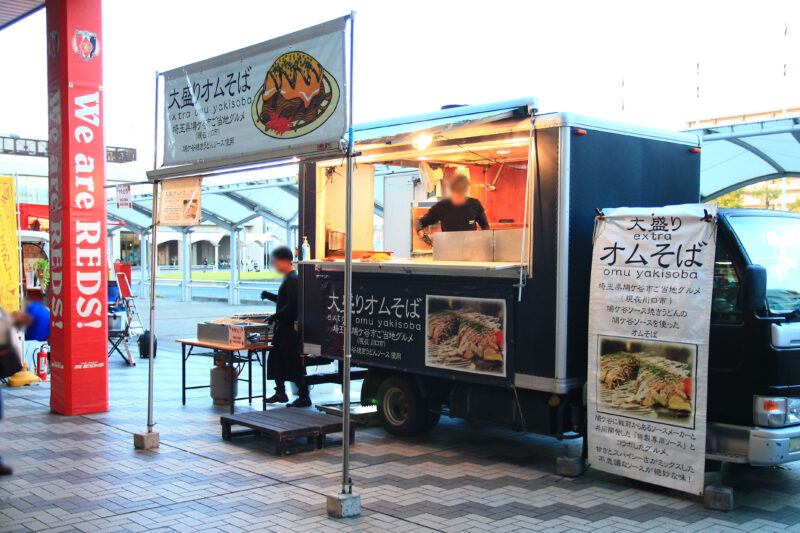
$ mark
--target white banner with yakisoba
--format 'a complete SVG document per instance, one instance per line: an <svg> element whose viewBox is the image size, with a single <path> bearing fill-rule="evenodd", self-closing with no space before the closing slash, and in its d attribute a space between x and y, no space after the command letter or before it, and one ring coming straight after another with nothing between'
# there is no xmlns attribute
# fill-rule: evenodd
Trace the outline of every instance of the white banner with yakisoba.
<svg viewBox="0 0 800 533"><path fill-rule="evenodd" d="M342 17L304 30L206 60L165 72L165 109L164 165L186 164L233 159L274 159L276 153L298 154L337 151L346 128L345 81L345 34L347 17Z"/></svg>
<svg viewBox="0 0 800 533"><path fill-rule="evenodd" d="M597 221L591 273L587 397L589 462L597 469L699 495L704 487L708 353L711 305L715 259L716 205L688 204L658 208L620 208L607 210Z"/></svg>

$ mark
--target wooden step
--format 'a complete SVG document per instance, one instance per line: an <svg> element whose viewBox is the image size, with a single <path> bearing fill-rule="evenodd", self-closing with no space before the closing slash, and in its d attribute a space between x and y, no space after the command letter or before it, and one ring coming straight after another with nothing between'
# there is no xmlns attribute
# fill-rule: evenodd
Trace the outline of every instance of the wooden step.
<svg viewBox="0 0 800 533"><path fill-rule="evenodd" d="M342 432L342 420L338 417L306 409L285 407L271 409L264 411L250 411L228 415L223 415L220 419L223 440L230 441L234 436L255 435L266 435L273 441L275 454L284 455L321 448L341 441L328 439L329 434ZM355 424L350 425L351 443L355 436ZM246 430L233 431L232 426L243 426Z"/></svg>

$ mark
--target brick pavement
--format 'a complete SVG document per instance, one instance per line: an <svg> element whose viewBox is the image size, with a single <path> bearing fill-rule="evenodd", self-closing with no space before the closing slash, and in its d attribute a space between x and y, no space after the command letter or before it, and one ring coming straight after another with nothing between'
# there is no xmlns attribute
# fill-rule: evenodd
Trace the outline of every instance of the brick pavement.
<svg viewBox="0 0 800 533"><path fill-rule="evenodd" d="M338 490L340 462L338 447L279 459L267 453L263 441L251 437L224 443L220 437L219 416L227 410L213 407L206 390L191 391L186 407L180 405L180 357L162 345L157 359L155 417L163 445L156 451L134 451L131 433L145 429L147 361L126 368L119 357L111 358L111 411L73 418L49 413L49 384L3 390L7 418L0 425L0 453L15 469L15 476L0 479L0 531L369 531L390 532L419 531L469 532L554 531L800 531L800 465L769 469L734 467L728 476L736 491L737 509L729 514L705 510L697 498L671 491L646 489L620 478L592 471L577 480L553 476L554 461L564 446L556 440L447 419L428 435L405 439L392 438L377 427L358 432L352 455L352 476L363 503L362 518L337 522L326 517L324 495ZM208 382L209 359L190 359L190 379L196 383ZM313 390L315 399L334 396L332 385ZM247 402L239 402L237 409L248 409ZM568 444L577 453L578 442Z"/></svg>

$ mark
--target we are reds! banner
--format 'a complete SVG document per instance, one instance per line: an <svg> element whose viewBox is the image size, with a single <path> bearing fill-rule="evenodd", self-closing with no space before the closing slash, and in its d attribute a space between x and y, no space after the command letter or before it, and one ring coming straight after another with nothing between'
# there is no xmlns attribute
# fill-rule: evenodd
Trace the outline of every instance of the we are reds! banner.
<svg viewBox="0 0 800 533"><path fill-rule="evenodd" d="M104 190L105 149L103 139L103 109L101 45L101 0L48 0L46 4L48 53L49 165L51 284L50 296L51 318L51 366L52 372L51 409L58 413L74 415L108 410L106 209Z"/></svg>

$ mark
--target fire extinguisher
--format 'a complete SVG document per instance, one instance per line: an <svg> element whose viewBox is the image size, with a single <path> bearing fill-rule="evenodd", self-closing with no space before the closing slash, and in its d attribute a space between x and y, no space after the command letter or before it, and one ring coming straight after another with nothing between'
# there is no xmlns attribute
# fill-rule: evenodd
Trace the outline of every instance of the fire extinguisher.
<svg viewBox="0 0 800 533"><path fill-rule="evenodd" d="M48 354L45 350L43 344L37 354L36 361L36 373L40 380L43 382L47 381L48 369Z"/></svg>

